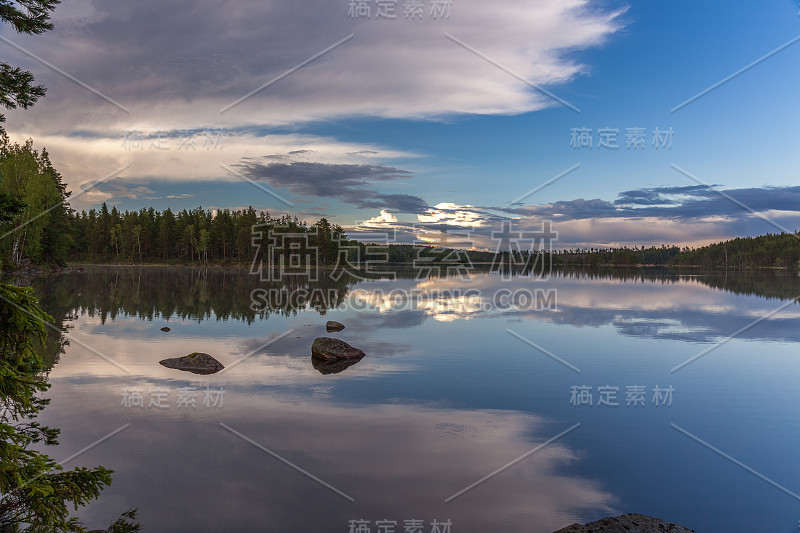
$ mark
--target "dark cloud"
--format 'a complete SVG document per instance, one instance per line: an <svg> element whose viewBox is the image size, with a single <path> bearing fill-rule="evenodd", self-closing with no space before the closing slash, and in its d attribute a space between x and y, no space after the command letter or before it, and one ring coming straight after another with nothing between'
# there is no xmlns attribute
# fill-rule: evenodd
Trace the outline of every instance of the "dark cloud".
<svg viewBox="0 0 800 533"><path fill-rule="evenodd" d="M597 199L579 199L555 202L551 204L516 207L502 207L496 209L513 215L547 217L562 220L576 220L594 218L641 218L650 217L670 219L697 219L714 216L733 218L749 217L754 212L777 210L797 213L800 207L800 186L782 187L761 187L723 190L716 186L696 185L697 186L648 188L625 191L613 202Z"/></svg>
<svg viewBox="0 0 800 533"><path fill-rule="evenodd" d="M584 200L586 199L577 199L568 201L559 201L550 205L542 206L533 206L526 208L531 215L536 215L543 216L543 213L548 213L548 216L557 216L569 219L576 219L606 217L616 216L618 209L610 202L598 199Z"/></svg>
<svg viewBox="0 0 800 533"><path fill-rule="evenodd" d="M274 155L259 159L245 159L237 165L250 179L266 182L276 188L285 189L302 197L334 198L358 208L373 209L385 209L400 213L424 214L429 208L427 203L419 197L407 194L381 194L371 186L377 182L387 182L409 178L413 173L399 168L377 164L339 164L296 161L288 163L272 162Z"/></svg>
<svg viewBox="0 0 800 533"><path fill-rule="evenodd" d="M371 191L368 198L362 198L353 202L357 207L364 208L386 209L393 212L400 213L425 214L429 209L428 204L421 198L413 195L403 194L381 194Z"/></svg>
<svg viewBox="0 0 800 533"><path fill-rule="evenodd" d="M696 186L674 187L665 187L645 189L639 189L621 192L618 199L613 203L617 205L633 204L640 205L675 205L679 203L677 200L667 197L667 195L689 195L708 191L712 190L710 186L704 185L694 185Z"/></svg>

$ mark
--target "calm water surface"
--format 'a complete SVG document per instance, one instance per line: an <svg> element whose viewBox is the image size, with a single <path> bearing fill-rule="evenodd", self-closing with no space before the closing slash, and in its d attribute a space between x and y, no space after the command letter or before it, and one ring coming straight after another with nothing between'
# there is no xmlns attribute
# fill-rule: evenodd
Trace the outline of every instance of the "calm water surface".
<svg viewBox="0 0 800 533"><path fill-rule="evenodd" d="M800 349L799 279L792 275L555 274L545 282L480 273L464 278L345 281L319 285L329 301L302 301L302 310L262 290L271 289L246 273L150 267L92 270L34 280L37 294L67 336L50 335L47 346L52 400L41 420L62 429L61 444L48 452L58 461L96 444L67 463L68 467L102 465L115 470L113 486L80 514L88 527L102 527L130 507L138 507L145 531L195 532L202 531L348 532L351 520L365 520L375 532L379 521L424 521L424 533L435 530L430 523L452 521L450 532L549 532L569 524L626 512L652 514L700 531L796 531L800 513ZM348 368L323 368L311 362L310 345L317 336L336 336L365 351L368 356ZM197 351L208 352L228 367L222 373L204 376L163 368L157 361ZM530 295L535 289L557 291L554 309L496 301L497 290ZM392 300L401 290L428 296L414 306ZM324 324L332 318L348 326L341 333L326 334ZM670 401L653 389L672 389ZM144 406L129 405L139 391Z"/></svg>

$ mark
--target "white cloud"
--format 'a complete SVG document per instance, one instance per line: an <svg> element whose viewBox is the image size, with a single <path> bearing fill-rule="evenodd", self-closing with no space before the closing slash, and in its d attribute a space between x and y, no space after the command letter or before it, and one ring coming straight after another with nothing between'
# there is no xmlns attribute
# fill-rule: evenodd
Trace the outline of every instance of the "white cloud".
<svg viewBox="0 0 800 533"><path fill-rule="evenodd" d="M366 220L359 224L366 227L372 227L379 226L385 223L394 223L398 222L398 218L386 210L381 210L380 215Z"/></svg>
<svg viewBox="0 0 800 533"><path fill-rule="evenodd" d="M472 205L461 205L450 202L443 202L436 205L429 210L428 214L423 214L417 215L419 222L426 223L445 224L464 227L482 226L485 222L485 215Z"/></svg>
<svg viewBox="0 0 800 533"><path fill-rule="evenodd" d="M398 20L353 20L347 16L347 2L304 0L288 3L272 0L243 0L223 9L210 0L143 1L132 3L105 2L100 9L87 0L56 10L57 29L40 37L10 36L13 40L130 110L126 112L14 50L10 61L28 66L49 89L48 96L25 114L9 113L9 128L18 129L23 120L35 134L106 128L116 132L126 128L154 126L163 129L296 123L305 121L356 116L403 118L431 118L455 114L515 114L560 104L445 37L446 32L531 82L558 93L558 86L587 71L567 55L570 51L597 45L618 29L617 12L599 12L586 0L548 0L493 3L480 0L456 0L449 20L405 20L400 12ZM355 37L221 115L223 108L351 34Z"/></svg>

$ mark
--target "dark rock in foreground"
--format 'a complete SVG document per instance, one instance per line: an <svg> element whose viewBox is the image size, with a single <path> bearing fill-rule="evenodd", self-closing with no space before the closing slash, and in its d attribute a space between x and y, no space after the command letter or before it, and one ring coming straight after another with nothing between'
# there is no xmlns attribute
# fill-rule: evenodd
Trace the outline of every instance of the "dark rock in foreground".
<svg viewBox="0 0 800 533"><path fill-rule="evenodd" d="M694 531L680 525L672 524L660 519L640 514L626 514L616 517L606 518L584 525L574 524L553 533L695 533Z"/></svg>
<svg viewBox="0 0 800 533"><path fill-rule="evenodd" d="M171 331L171 328L165 326L159 329L163 332L167 332Z"/></svg>
<svg viewBox="0 0 800 533"><path fill-rule="evenodd" d="M208 354L196 352L179 358L164 359L158 363L168 368L191 372L197 374L212 374L218 372L224 368L222 364L214 358Z"/></svg>
<svg viewBox="0 0 800 533"><path fill-rule="evenodd" d="M312 366L322 374L324 375L335 374L339 373L356 364L362 359L361 357L357 358L330 360L324 360L318 357L312 355Z"/></svg>
<svg viewBox="0 0 800 533"><path fill-rule="evenodd" d="M343 341L327 337L318 337L313 343L311 351L312 355L326 361L335 361L341 359L361 359L365 354L362 350L355 348Z"/></svg>
<svg viewBox="0 0 800 533"><path fill-rule="evenodd" d="M326 330L329 332L335 332L343 330L345 327L342 323L335 321L328 321L326 324Z"/></svg>

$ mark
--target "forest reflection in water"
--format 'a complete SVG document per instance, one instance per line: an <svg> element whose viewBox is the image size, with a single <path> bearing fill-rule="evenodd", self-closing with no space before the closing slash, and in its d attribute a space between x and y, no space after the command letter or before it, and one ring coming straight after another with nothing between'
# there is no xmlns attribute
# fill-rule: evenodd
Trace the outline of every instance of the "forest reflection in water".
<svg viewBox="0 0 800 533"><path fill-rule="evenodd" d="M407 325L430 316L432 308L444 309L438 319L468 316L473 313L483 313L495 294L510 287L555 287L558 292L556 303L558 314L510 305L494 311L579 325L617 324L623 332L657 337L681 335L671 325L683 323L683 329L695 331L691 340L711 340L731 333L731 320L743 326L750 318L751 312L721 320L707 291L702 292L702 303L688 291L659 292L659 309L644 309L654 302L632 302L626 316L620 316L617 302L633 283L681 287L702 286L738 295L763 297L765 302L795 300L800 296L800 275L776 270L751 273L734 272L672 271L663 268L643 269L612 268L591 270L554 270L543 282L525 277L501 277L477 266L466 281L458 276L443 276L435 281L417 279L417 273L406 266L391 271L394 280L376 273L369 281L346 275L336 280L325 274L315 282L302 281L266 282L242 269L175 267L116 267L90 266L65 274L51 274L28 280L10 278L11 282L32 284L43 306L54 318L55 325L68 331L70 320L81 314L99 318L102 324L119 316L133 316L145 320L235 320L250 324L268 319L272 315L287 317L309 310L323 317L328 311L356 303L361 310L377 309L396 311L390 316L367 317L384 325ZM57 361L63 339L50 329L44 355L50 366ZM580 291L590 286L597 293L591 305L568 296L570 290ZM421 287L424 301L397 303L398 289L413 297ZM796 339L790 323L786 329L774 328L770 333L786 339ZM431 284L437 287L433 292L427 289Z"/></svg>

